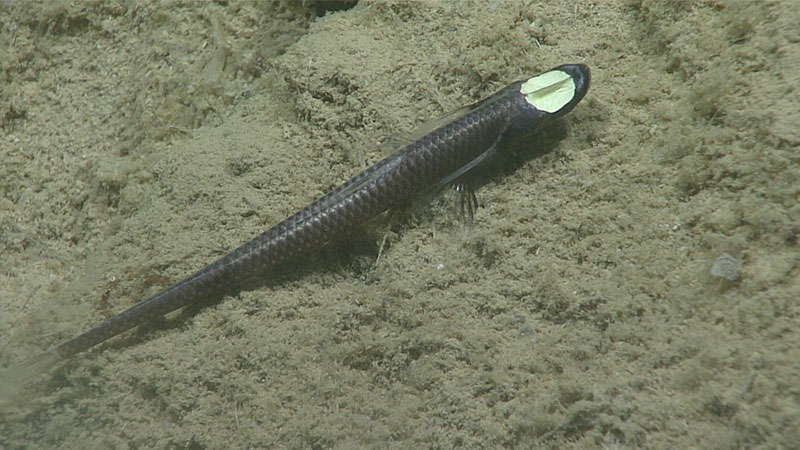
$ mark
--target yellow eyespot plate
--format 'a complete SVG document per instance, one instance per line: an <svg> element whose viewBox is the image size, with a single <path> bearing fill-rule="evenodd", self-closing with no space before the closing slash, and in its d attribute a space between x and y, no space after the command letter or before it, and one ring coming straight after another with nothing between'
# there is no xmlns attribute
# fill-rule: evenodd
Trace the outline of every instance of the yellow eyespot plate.
<svg viewBox="0 0 800 450"><path fill-rule="evenodd" d="M575 94L576 87L572 76L565 72L560 70L553 70L528 79L521 86L520 91L525 97L527 102L539 110L544 111L549 113L553 113L559 110L572 100Z"/></svg>

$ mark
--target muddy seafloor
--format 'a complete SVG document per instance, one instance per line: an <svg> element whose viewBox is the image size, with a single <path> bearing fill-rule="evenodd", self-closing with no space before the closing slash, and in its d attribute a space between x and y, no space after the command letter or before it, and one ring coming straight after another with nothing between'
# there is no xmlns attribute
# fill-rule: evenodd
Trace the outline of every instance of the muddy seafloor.
<svg viewBox="0 0 800 450"><path fill-rule="evenodd" d="M566 62L585 62L592 67L592 86L585 100L548 134L529 145L547 151L534 159L518 153L482 181L479 210L471 228L458 221L447 196L383 216L307 259L271 272L236 295L177 314L119 337L32 379L21 392L1 400L0 448L500 448L790 448L800 435L800 268L800 127L800 12L788 2L634 2L362 2L355 4L227 1L197 7L176 1L150 5L3 2L0 11L0 359L5 381L21 362L87 329L221 256L381 158L386 146L424 121L489 94L513 81Z"/></svg>

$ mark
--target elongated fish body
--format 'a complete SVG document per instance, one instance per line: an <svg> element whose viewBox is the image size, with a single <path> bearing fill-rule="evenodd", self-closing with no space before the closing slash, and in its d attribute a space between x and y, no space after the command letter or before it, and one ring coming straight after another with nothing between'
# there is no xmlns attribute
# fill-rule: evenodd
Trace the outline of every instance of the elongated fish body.
<svg viewBox="0 0 800 450"><path fill-rule="evenodd" d="M588 66L579 63L560 66L535 77L513 83L481 101L450 114L437 126L418 135L417 139L235 250L182 280L74 338L59 345L46 354L50 364L71 357L127 330L207 297L218 294L288 260L305 255L386 210L405 203L434 186L454 182L491 158L508 141L520 139L535 132L553 120L567 113L584 97L591 80Z"/></svg>

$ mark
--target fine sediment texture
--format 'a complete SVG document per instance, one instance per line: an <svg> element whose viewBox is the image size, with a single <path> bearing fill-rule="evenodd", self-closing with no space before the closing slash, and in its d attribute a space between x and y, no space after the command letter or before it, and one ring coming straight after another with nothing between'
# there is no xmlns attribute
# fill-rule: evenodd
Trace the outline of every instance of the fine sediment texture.
<svg viewBox="0 0 800 450"><path fill-rule="evenodd" d="M552 132L551 151L539 158L512 157L476 192L481 205L467 231L438 199L407 214L380 218L357 234L277 273L274 280L186 314L172 314L66 362L0 407L0 448L43 448L420 448L791 448L796 445L800 348L798 313L798 89L797 2L664 2L655 0L576 2L363 2L329 13L308 2L254 2L231 0L206 3L0 2L0 365L5 369L57 345L174 283L297 211L385 157L380 142L416 128L418 122L470 103L512 81L566 62L583 61L592 67L593 85L586 99ZM717 277L713 267L725 254L736 267L736 277Z"/></svg>

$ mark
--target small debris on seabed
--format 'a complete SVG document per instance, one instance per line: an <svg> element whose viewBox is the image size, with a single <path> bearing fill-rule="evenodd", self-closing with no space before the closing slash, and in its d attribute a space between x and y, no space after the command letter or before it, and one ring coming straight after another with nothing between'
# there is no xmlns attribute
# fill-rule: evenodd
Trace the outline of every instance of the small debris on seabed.
<svg viewBox="0 0 800 450"><path fill-rule="evenodd" d="M740 272L740 266L738 261L732 256L726 253L717 258L711 269L711 275L715 277L724 278L731 281L735 281L739 278Z"/></svg>

